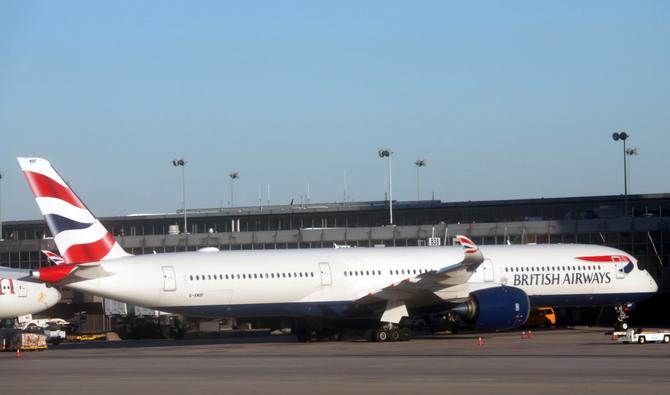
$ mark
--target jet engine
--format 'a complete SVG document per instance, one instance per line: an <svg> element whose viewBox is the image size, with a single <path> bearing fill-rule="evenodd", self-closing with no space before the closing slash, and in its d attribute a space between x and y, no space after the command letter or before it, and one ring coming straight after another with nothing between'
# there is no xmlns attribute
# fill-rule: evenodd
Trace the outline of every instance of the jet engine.
<svg viewBox="0 0 670 395"><path fill-rule="evenodd" d="M528 296L524 291L516 287L504 286L500 286L477 291L470 293L470 299L464 303L454 307L451 311L459 315L467 322L472 325L478 330L502 330L516 328L521 326L527 321L530 310L530 304Z"/></svg>

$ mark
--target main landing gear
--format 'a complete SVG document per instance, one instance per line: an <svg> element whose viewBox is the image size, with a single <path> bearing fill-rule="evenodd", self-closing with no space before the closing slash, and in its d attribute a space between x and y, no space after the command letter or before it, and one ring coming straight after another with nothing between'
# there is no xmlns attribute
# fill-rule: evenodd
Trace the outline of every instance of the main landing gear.
<svg viewBox="0 0 670 395"><path fill-rule="evenodd" d="M299 342L335 341L342 341L342 331L335 328L328 327L324 325L319 325L306 323L297 323L293 326L292 331L296 336Z"/></svg>
<svg viewBox="0 0 670 395"><path fill-rule="evenodd" d="M298 342L342 341L344 331L360 335L364 332L366 340L377 342L384 342L407 341L411 340L413 336L412 326L406 325L400 325L393 323L381 322L377 322L377 326L370 327L371 321L359 326L354 323L346 327L332 323L315 321L302 320L293 322L292 332L297 338Z"/></svg>
<svg viewBox="0 0 670 395"><path fill-rule="evenodd" d="M413 335L411 329L407 327L400 327L394 324L386 324L376 329L369 329L367 338L371 340L376 342L397 341L410 341Z"/></svg>

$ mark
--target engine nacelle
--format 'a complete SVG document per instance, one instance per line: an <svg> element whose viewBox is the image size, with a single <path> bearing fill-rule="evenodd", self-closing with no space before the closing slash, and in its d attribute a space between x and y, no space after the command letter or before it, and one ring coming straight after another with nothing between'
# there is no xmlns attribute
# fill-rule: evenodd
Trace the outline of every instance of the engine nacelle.
<svg viewBox="0 0 670 395"><path fill-rule="evenodd" d="M524 291L516 287L504 286L500 286L472 292L470 300L462 305L452 310L460 315L468 322L474 325L475 329L480 330L501 330L517 328L523 325L527 321L530 310L530 304L528 296Z"/></svg>

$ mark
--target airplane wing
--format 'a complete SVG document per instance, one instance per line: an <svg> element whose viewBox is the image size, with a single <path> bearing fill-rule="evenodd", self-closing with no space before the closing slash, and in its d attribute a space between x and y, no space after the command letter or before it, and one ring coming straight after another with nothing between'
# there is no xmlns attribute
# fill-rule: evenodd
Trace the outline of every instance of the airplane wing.
<svg viewBox="0 0 670 395"><path fill-rule="evenodd" d="M455 237L464 249L464 258L461 262L447 266L439 270L426 272L390 285L384 288L360 298L355 302L362 304L387 301L387 308L381 320L397 323L403 316L408 316L405 303L414 299L439 297L435 293L451 287L456 287L467 282L470 277L484 260L483 255L480 250L469 238L460 235Z"/></svg>
<svg viewBox="0 0 670 395"><path fill-rule="evenodd" d="M25 280L30 278L30 270L24 269L20 269L5 267L0 267L0 278L4 278L16 280Z"/></svg>

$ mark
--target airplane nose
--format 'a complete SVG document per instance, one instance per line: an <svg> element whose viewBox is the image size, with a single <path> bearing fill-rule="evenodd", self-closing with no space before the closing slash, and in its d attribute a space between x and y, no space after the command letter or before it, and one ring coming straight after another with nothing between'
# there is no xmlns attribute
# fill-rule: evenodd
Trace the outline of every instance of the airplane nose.
<svg viewBox="0 0 670 395"><path fill-rule="evenodd" d="M648 275L649 277L650 286L651 292L655 292L654 293L658 291L658 285L654 279L651 275Z"/></svg>

